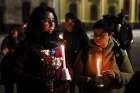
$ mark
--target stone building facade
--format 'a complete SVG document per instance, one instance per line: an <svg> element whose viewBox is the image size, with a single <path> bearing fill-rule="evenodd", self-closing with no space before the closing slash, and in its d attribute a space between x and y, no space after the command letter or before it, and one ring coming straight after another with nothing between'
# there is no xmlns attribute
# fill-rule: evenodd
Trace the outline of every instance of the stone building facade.
<svg viewBox="0 0 140 93"><path fill-rule="evenodd" d="M140 0L0 0L0 32L2 32L10 26L8 25L15 24L22 24L22 23L27 21L30 14L34 8L42 3L44 3L48 5L49 6L54 8L57 15L60 23L63 23L65 14L70 11L74 13L81 21L88 25L89 23L89 25L93 23L99 19L104 15L107 14L111 14L116 15L123 10L125 11L125 14L127 14L129 19L129 22L136 25L136 27L140 20Z"/></svg>

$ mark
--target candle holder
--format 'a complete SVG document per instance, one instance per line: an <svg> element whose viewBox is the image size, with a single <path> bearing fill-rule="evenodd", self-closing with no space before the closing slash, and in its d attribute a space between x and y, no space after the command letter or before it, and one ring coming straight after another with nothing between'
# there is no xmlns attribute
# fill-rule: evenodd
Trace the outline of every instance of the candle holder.
<svg viewBox="0 0 140 93"><path fill-rule="evenodd" d="M96 86L101 88L104 87L103 79L102 78L104 77L100 76L96 76Z"/></svg>

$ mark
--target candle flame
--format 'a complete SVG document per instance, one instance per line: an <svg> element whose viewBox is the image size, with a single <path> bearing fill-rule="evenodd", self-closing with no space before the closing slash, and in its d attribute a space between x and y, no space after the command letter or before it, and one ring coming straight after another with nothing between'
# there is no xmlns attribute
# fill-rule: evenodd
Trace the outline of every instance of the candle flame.
<svg viewBox="0 0 140 93"><path fill-rule="evenodd" d="M98 57L97 62L100 62L102 60L99 58Z"/></svg>
<svg viewBox="0 0 140 93"><path fill-rule="evenodd" d="M60 39L63 39L63 33L60 33L59 36Z"/></svg>
<svg viewBox="0 0 140 93"><path fill-rule="evenodd" d="M97 64L97 76L101 76L101 67L100 69L101 63L101 59L99 57L97 60L96 66Z"/></svg>

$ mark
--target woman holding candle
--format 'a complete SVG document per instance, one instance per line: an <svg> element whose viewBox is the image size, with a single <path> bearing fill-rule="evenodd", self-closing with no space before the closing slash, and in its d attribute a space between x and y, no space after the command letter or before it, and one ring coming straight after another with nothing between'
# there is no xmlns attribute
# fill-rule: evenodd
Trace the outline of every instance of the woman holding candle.
<svg viewBox="0 0 140 93"><path fill-rule="evenodd" d="M57 24L58 24L56 15L53 9L44 5L36 8L35 8L30 17L29 20L26 31L26 36L25 40L19 50L17 48L17 53L15 53L15 58L17 55L16 62L16 67L15 71L18 78L17 81L17 92L20 93L67 93L68 91L68 84L67 80L62 80L62 71L63 69L62 62L64 58L64 56L62 60L61 50L59 45L58 44L58 38ZM71 71L69 66L65 63L69 69L71 75Z"/></svg>
<svg viewBox="0 0 140 93"><path fill-rule="evenodd" d="M118 53L116 56L115 47L115 43L112 36L113 25L108 21L104 19L100 19L102 20L97 21L94 26L94 39L90 41L89 49L85 52L81 51L79 54L75 63L75 79L80 89L80 93L113 93L113 89L119 86L120 87L128 83L133 73L133 70L128 58L128 57L125 51L121 52L123 53L123 58L121 61L116 58L120 55Z"/></svg>

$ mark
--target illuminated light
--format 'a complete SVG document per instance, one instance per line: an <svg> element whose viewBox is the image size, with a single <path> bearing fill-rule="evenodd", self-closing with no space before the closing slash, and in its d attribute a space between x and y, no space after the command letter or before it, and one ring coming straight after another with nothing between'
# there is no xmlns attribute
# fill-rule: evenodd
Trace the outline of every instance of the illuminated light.
<svg viewBox="0 0 140 93"><path fill-rule="evenodd" d="M62 80L70 80L71 82L71 78L68 68L66 68L66 64L65 53L65 48L63 44L61 46L62 53L63 63L62 76Z"/></svg>
<svg viewBox="0 0 140 93"><path fill-rule="evenodd" d="M96 65L97 67L97 76L102 76L101 73L101 67L100 69L101 63L101 59L99 58L98 57Z"/></svg>
<svg viewBox="0 0 140 93"><path fill-rule="evenodd" d="M59 33L59 38L62 39L63 39L63 33L61 33L60 35Z"/></svg>
<svg viewBox="0 0 140 93"><path fill-rule="evenodd" d="M65 52L65 47L62 43L61 48L63 61L63 68L66 69L66 65Z"/></svg>

